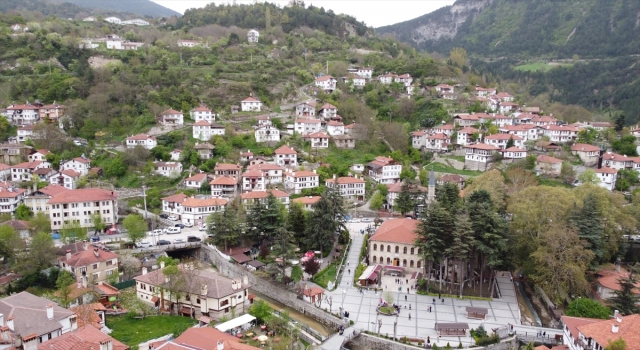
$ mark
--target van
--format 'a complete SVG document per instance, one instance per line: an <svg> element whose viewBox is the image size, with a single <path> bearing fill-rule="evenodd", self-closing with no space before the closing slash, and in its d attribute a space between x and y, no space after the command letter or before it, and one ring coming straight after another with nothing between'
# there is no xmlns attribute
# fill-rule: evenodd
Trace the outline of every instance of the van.
<svg viewBox="0 0 640 350"><path fill-rule="evenodd" d="M170 227L166 229L166 233L169 234L179 234L181 232L180 228L176 227Z"/></svg>

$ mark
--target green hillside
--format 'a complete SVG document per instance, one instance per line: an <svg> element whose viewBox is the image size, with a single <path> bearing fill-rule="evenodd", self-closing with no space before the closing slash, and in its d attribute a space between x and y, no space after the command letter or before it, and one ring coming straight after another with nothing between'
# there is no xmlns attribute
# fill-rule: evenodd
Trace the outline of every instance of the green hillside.
<svg viewBox="0 0 640 350"><path fill-rule="evenodd" d="M163 17L180 16L181 14L175 11L160 5L150 0L110 0L106 1L102 0L57 0L55 1L74 4L81 7L92 10L102 10L136 14L140 16L155 17Z"/></svg>

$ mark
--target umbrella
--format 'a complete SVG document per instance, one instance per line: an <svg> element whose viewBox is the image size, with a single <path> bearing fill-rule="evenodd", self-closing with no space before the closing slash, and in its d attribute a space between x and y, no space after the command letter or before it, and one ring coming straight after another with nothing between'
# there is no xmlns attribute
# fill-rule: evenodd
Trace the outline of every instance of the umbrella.
<svg viewBox="0 0 640 350"><path fill-rule="evenodd" d="M260 327L262 329L260 330L265 330L267 327L264 325Z"/></svg>
<svg viewBox="0 0 640 350"><path fill-rule="evenodd" d="M240 333L239 332L236 336L239 338L242 338L244 336Z"/></svg>
<svg viewBox="0 0 640 350"><path fill-rule="evenodd" d="M258 339L260 342L264 342L268 340L268 337L266 335L262 335L258 337Z"/></svg>

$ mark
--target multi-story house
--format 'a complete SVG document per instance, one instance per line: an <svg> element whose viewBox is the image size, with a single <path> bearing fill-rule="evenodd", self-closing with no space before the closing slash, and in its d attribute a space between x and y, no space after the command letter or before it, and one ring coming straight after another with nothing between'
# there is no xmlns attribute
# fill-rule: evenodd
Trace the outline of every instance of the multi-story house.
<svg viewBox="0 0 640 350"><path fill-rule="evenodd" d="M138 298L146 303L165 311L171 310L177 297L180 306L194 312L191 316L195 317L195 309L204 316L216 319L227 317L233 313L237 315L246 312L250 307L249 292L250 285L246 276L239 280L230 279L210 270L197 270L188 265L179 265L178 268L186 279L194 279L177 285L178 296L170 294L173 289L172 281L164 276L161 268L147 273L147 269L143 267L143 274L134 278L136 282L136 294ZM217 350L227 349L222 342L218 342Z"/></svg>
<svg viewBox="0 0 640 350"><path fill-rule="evenodd" d="M162 176L174 178L178 176L182 173L183 168L181 162L154 162L155 173Z"/></svg>
<svg viewBox="0 0 640 350"><path fill-rule="evenodd" d="M378 76L378 79L379 83L383 84L388 85L394 82L394 78L398 75L391 73L386 73L383 75Z"/></svg>
<svg viewBox="0 0 640 350"><path fill-rule="evenodd" d="M14 187L10 183L4 182L0 182L0 214L13 214L18 206L22 201L25 195L26 190L24 189Z"/></svg>
<svg viewBox="0 0 640 350"><path fill-rule="evenodd" d="M581 159L585 166L591 166L596 165L598 161L600 156L600 148L592 145L579 143L575 143L575 144L571 146L571 151L573 155L577 155Z"/></svg>
<svg viewBox="0 0 640 350"><path fill-rule="evenodd" d="M464 127L457 132L457 140L456 138L457 145L464 146L465 146L473 142L473 135L479 132L479 130L472 127Z"/></svg>
<svg viewBox="0 0 640 350"><path fill-rule="evenodd" d="M129 346L126 345L106 334L91 324L74 330L54 338L38 345L37 350L68 349L75 349L116 350L128 350ZM25 348L25 350L31 350L26 348Z"/></svg>
<svg viewBox="0 0 640 350"><path fill-rule="evenodd" d="M115 24L119 24L123 21L122 20L116 17L106 17L108 18L104 18L104 21Z"/></svg>
<svg viewBox="0 0 640 350"><path fill-rule="evenodd" d="M294 130L301 135L318 132L321 130L322 121L318 119L296 119L294 123Z"/></svg>
<svg viewBox="0 0 640 350"><path fill-rule="evenodd" d="M425 145L425 149L435 152L442 152L447 151L450 143L450 137L442 133L438 133L427 136Z"/></svg>
<svg viewBox="0 0 640 350"><path fill-rule="evenodd" d="M272 124L272 122L269 116L265 115L261 115L261 116L256 117L258 127L265 126L271 126Z"/></svg>
<svg viewBox="0 0 640 350"><path fill-rule="evenodd" d="M39 116L41 120L48 120L53 122L57 121L62 117L66 115L67 107L59 104L54 101L54 104L45 105L39 108Z"/></svg>
<svg viewBox="0 0 640 350"><path fill-rule="evenodd" d="M430 134L435 134L439 133L444 134L450 137L455 131L455 126L452 124L446 124L442 125L433 127L430 131Z"/></svg>
<svg viewBox="0 0 640 350"><path fill-rule="evenodd" d="M536 160L535 169L537 175L558 176L560 175L562 166L562 160L557 158L545 155L539 155Z"/></svg>
<svg viewBox="0 0 640 350"><path fill-rule="evenodd" d="M561 316L563 327L563 339L562 343L566 346L568 350L598 350L605 349L611 343L619 339L625 340L627 350L639 350L638 334L640 334L640 314L633 314L623 317L616 309L612 318L606 320L567 316Z"/></svg>
<svg viewBox="0 0 640 350"><path fill-rule="evenodd" d="M337 177L334 173L334 178L325 180L325 186L328 188L334 188L340 191L341 196L351 200L358 201L363 201L365 197L365 187L366 181L358 177L358 174L354 177L349 176L347 177Z"/></svg>
<svg viewBox="0 0 640 350"><path fill-rule="evenodd" d="M80 173L84 176L84 175L88 175L89 171L91 168L91 160L82 155L81 157L74 158L70 160L60 163L60 170L73 170Z"/></svg>
<svg viewBox="0 0 640 350"><path fill-rule="evenodd" d="M419 221L409 218L403 218L404 219L387 220L381 225L371 237L368 242L368 258L371 263L389 266L396 266L404 268L405 273L420 272L424 270L424 262L420 253L420 249L414 245L417 237L416 232Z"/></svg>
<svg viewBox="0 0 640 350"><path fill-rule="evenodd" d="M322 198L319 196L304 196L306 197L301 197L293 199L291 203L296 203L300 204L303 208L304 209L309 211L313 211L314 209L313 207L315 203L316 203Z"/></svg>
<svg viewBox="0 0 640 350"><path fill-rule="evenodd" d="M493 162L494 158L494 153L498 152L500 148L492 145L481 143L476 143L469 145L465 146L465 169L484 171L488 169L489 165Z"/></svg>
<svg viewBox="0 0 640 350"><path fill-rule="evenodd" d="M324 90L326 92L332 92L335 90L337 81L335 78L329 75L324 75L326 76L321 76L316 78L315 82L315 86L320 89Z"/></svg>
<svg viewBox="0 0 640 350"><path fill-rule="evenodd" d="M20 182L31 181L33 175L36 170L44 168L50 168L52 167L51 163L44 161L36 161L32 162L27 162L21 163L11 167L11 182Z"/></svg>
<svg viewBox="0 0 640 350"><path fill-rule="evenodd" d="M574 141L577 137L579 129L573 126L555 125L547 125L542 128L544 136L548 136L551 142L570 142Z"/></svg>
<svg viewBox="0 0 640 350"><path fill-rule="evenodd" d="M355 148L355 137L351 135L344 134L342 135L336 135L332 137L333 140L337 148Z"/></svg>
<svg viewBox="0 0 640 350"><path fill-rule="evenodd" d="M0 323L2 339L1 349L16 349L15 345L19 344L21 349L28 350L37 350L41 344L78 328L77 315L73 312L63 308L46 298L36 296L27 292L20 292L0 299Z"/></svg>
<svg viewBox="0 0 640 350"><path fill-rule="evenodd" d="M543 127L549 125L558 125L559 123L557 119L552 116L544 116L532 115L528 121L527 123L530 124ZM521 121L521 123L525 123L523 122Z"/></svg>
<svg viewBox="0 0 640 350"><path fill-rule="evenodd" d="M187 196L183 193L179 193L174 195L162 198L162 211L170 215L174 215L180 218L183 212L182 205L185 200L186 200Z"/></svg>
<svg viewBox="0 0 640 350"><path fill-rule="evenodd" d="M48 202L53 196L61 192L70 190L64 186L61 186L57 184L51 184L43 188L36 189L29 194L24 196L23 202L26 206L30 208L33 213L43 212L49 217L49 206Z"/></svg>
<svg viewBox="0 0 640 350"><path fill-rule="evenodd" d="M208 181L208 177L206 173L200 173L189 177L184 180L184 186L187 188L197 189L201 188L203 184L204 184Z"/></svg>
<svg viewBox="0 0 640 350"><path fill-rule="evenodd" d="M261 111L262 109L262 102L259 100L251 96L241 101L241 111L246 112L254 112Z"/></svg>
<svg viewBox="0 0 640 350"><path fill-rule="evenodd" d="M406 87L411 86L413 79L408 73L404 73L406 74L399 75L394 77L394 82L400 83L404 85Z"/></svg>
<svg viewBox="0 0 640 350"><path fill-rule="evenodd" d="M427 133L424 131L415 131L411 133L412 147L419 150L424 148L426 144L426 139Z"/></svg>
<svg viewBox="0 0 640 350"><path fill-rule="evenodd" d="M61 170L60 172L54 173L49 176L47 180L50 184L55 184L64 187L68 189L76 189L79 181L82 174L70 169L65 170Z"/></svg>
<svg viewBox="0 0 640 350"><path fill-rule="evenodd" d="M28 103L22 104L13 104L8 106L5 111L5 116L9 122L15 125L28 125L36 123L40 118L39 107L32 105Z"/></svg>
<svg viewBox="0 0 640 350"><path fill-rule="evenodd" d="M193 134L193 138L198 139L202 141L206 141L210 140L212 136L219 135L225 135L225 127L220 124L210 122L205 120L201 120L193 124L193 128L192 132Z"/></svg>
<svg viewBox="0 0 640 350"><path fill-rule="evenodd" d="M526 158L528 154L526 150L515 146L504 149L502 149L499 151L502 155L503 164L504 163L510 163Z"/></svg>
<svg viewBox="0 0 640 350"><path fill-rule="evenodd" d="M11 177L11 166L1 163L0 164L0 181L10 181Z"/></svg>
<svg viewBox="0 0 640 350"><path fill-rule="evenodd" d="M261 164L249 165L246 170L257 170L263 172L266 176L266 184L277 184L282 183L283 179L283 174L284 168L278 165L274 164L266 163Z"/></svg>
<svg viewBox="0 0 640 350"><path fill-rule="evenodd" d="M156 137L145 134L140 134L134 135L126 138L126 147L130 149L135 147L139 145L149 150L157 146L157 142Z"/></svg>
<svg viewBox="0 0 640 350"><path fill-rule="evenodd" d="M297 156L297 152L292 148L288 145L283 145L274 151L274 158L275 162L278 166L285 167L298 167Z"/></svg>
<svg viewBox="0 0 640 350"><path fill-rule="evenodd" d="M205 222L207 218L211 213L223 211L228 201L227 199L221 198L195 198L191 197L186 199L182 204L182 214L181 219L183 223L190 223L196 225Z"/></svg>
<svg viewBox="0 0 640 350"><path fill-rule="evenodd" d="M458 114L454 116L453 120L454 124L456 124L461 127L475 126L475 125L480 123L480 118L478 115L472 114Z"/></svg>
<svg viewBox="0 0 640 350"><path fill-rule="evenodd" d="M332 136L345 134L344 133L344 123L342 122L331 120L326 124L327 133Z"/></svg>
<svg viewBox="0 0 640 350"><path fill-rule="evenodd" d="M398 197L404 185L402 181L392 184L388 184L386 185L388 189L386 199L387 205L387 209L390 209L392 212L395 205L395 201ZM410 186L410 190L414 198L418 202L424 202L427 198L428 188L411 184Z"/></svg>
<svg viewBox="0 0 640 350"><path fill-rule="evenodd" d="M367 164L368 174L373 181L383 184L390 184L395 183L399 181L402 170L402 165L393 159L387 157L379 156L373 161Z"/></svg>
<svg viewBox="0 0 640 350"><path fill-rule="evenodd" d="M271 126L262 126L255 129L255 136L256 142L260 143L265 142L276 142L280 141L280 130L275 127Z"/></svg>
<svg viewBox="0 0 640 350"><path fill-rule="evenodd" d="M107 280L112 274L118 274L118 254L95 247L85 242L79 242L71 245L63 246L63 249L67 248L65 256L58 257L58 265L60 269L68 271L74 275L77 281L88 279L88 283L92 285L99 282Z"/></svg>
<svg viewBox="0 0 640 350"><path fill-rule="evenodd" d="M4 143L0 145L0 160L2 163L10 165L19 163L27 160L29 155L32 151L33 148L29 146L18 144Z"/></svg>
<svg viewBox="0 0 640 350"><path fill-rule="evenodd" d="M524 148L524 142L522 138L516 135L504 134L495 134L491 135L485 136L484 141L486 144L497 147L501 149L505 149L509 141L509 140L513 140L515 146L519 148Z"/></svg>
<svg viewBox="0 0 640 350"><path fill-rule="evenodd" d="M311 133L303 135L303 139L310 142L312 148L320 149L323 148L328 148L329 146L329 142L330 136L323 132L314 132L316 133Z"/></svg>
<svg viewBox="0 0 640 350"><path fill-rule="evenodd" d="M258 191L266 189L266 179L267 177L265 173L259 170L246 170L242 175L242 186L241 188L243 192L250 191Z"/></svg>
<svg viewBox="0 0 640 350"><path fill-rule="evenodd" d="M486 97L490 96L491 95L495 95L496 93L496 89L494 88L487 88L477 87L475 88L477 96Z"/></svg>
<svg viewBox="0 0 640 350"><path fill-rule="evenodd" d="M52 229L61 229L65 223L74 222L78 223L82 227L93 227L92 214L99 214L106 225L112 225L116 223L118 218L118 211L117 192L94 188L87 188L85 189L77 189L60 192L52 196L48 203L49 209L49 215Z"/></svg>
<svg viewBox="0 0 640 350"><path fill-rule="evenodd" d="M295 107L295 117L308 118L312 118L316 117L316 102L314 101L308 101L297 104Z"/></svg>
<svg viewBox="0 0 640 350"><path fill-rule="evenodd" d="M498 111L501 113L511 113L517 111L519 108L519 104L518 104L514 102L500 102L498 106Z"/></svg>
<svg viewBox="0 0 640 350"><path fill-rule="evenodd" d="M454 87L450 85L446 84L439 84L435 86L435 90L440 94L449 93L454 93L455 91Z"/></svg>
<svg viewBox="0 0 640 350"><path fill-rule="evenodd" d="M356 67L352 68L348 68L347 71L354 74L366 79L371 79L372 77L373 72L373 68L369 67Z"/></svg>
<svg viewBox="0 0 640 350"><path fill-rule="evenodd" d="M606 166L595 170L595 172L600 182L598 183L600 187L602 187L612 192L615 188L617 177L618 170L613 168L607 167Z"/></svg>
<svg viewBox="0 0 640 350"><path fill-rule="evenodd" d="M217 163L214 168L214 175L218 176L221 175L227 175L231 176L238 177L241 173L242 168L239 165L235 164L221 163Z"/></svg>
<svg viewBox="0 0 640 350"><path fill-rule="evenodd" d="M292 191L296 194L301 193L303 189L309 189L314 188L319 186L319 176L315 171L297 171L287 172L284 174L285 176L284 184L286 189Z"/></svg>
<svg viewBox="0 0 640 350"><path fill-rule="evenodd" d="M202 143L196 143L196 144L193 149L197 152L200 159L205 160L210 159L214 156L214 152L215 146L214 146L208 142L204 142Z"/></svg>
<svg viewBox="0 0 640 350"><path fill-rule="evenodd" d="M636 157L627 157L626 155L622 155L611 152L607 152L602 155L602 167L609 167L616 170L630 169L634 169L634 161L636 161L640 158Z"/></svg>
<svg viewBox="0 0 640 350"><path fill-rule="evenodd" d="M215 197L226 197L230 198L235 196L237 192L238 182L238 177L229 175L217 175L214 179L209 182L211 190L211 195Z"/></svg>
<svg viewBox="0 0 640 350"><path fill-rule="evenodd" d="M269 194L273 194L275 198L279 200L285 208L289 208L289 194L285 192L281 191L277 189L265 191L255 191L244 193L241 196L242 204L247 208L258 203L265 203L267 198Z"/></svg>
<svg viewBox="0 0 640 350"><path fill-rule="evenodd" d="M203 104L200 104L199 106L195 108L190 111L190 118L196 122L202 121L206 121L211 123L215 121L218 116L217 114L213 112L213 111Z"/></svg>
<svg viewBox="0 0 640 350"><path fill-rule="evenodd" d="M182 112L171 109L170 109L161 113L159 122L163 125L183 125L184 121L184 116Z"/></svg>
<svg viewBox="0 0 640 350"><path fill-rule="evenodd" d="M507 125L499 128L499 131L502 133L514 135L521 137L524 141L533 140L537 140L544 134L544 130L540 127L535 126L530 124L520 124L518 125Z"/></svg>
<svg viewBox="0 0 640 350"><path fill-rule="evenodd" d="M18 127L16 139L18 143L24 143L28 140L32 139L33 138L33 134L34 124L30 124L28 125L22 125Z"/></svg>
<svg viewBox="0 0 640 350"><path fill-rule="evenodd" d="M363 88L366 84L366 79L358 75L354 74L349 74L348 76L344 77L342 77L343 82L347 84L352 83L355 87L359 88Z"/></svg>
<svg viewBox="0 0 640 350"><path fill-rule="evenodd" d="M29 162L38 161L46 161L46 157L50 154L54 154L53 153L46 149L39 149L37 150L32 150L32 153L28 155L28 160Z"/></svg>

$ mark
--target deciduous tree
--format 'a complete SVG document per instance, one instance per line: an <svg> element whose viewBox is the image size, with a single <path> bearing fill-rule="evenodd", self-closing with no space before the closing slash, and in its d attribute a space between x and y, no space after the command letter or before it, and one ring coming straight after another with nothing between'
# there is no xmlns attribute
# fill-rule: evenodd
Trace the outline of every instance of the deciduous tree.
<svg viewBox="0 0 640 350"><path fill-rule="evenodd" d="M147 225L143 218L138 214L129 214L123 221L123 225L126 230L127 228L127 236L134 244L145 237L145 233L147 229Z"/></svg>
<svg viewBox="0 0 640 350"><path fill-rule="evenodd" d="M506 194L506 188L503 176L498 170L490 170L473 179L470 185L465 188L465 196L469 196L474 192L480 190L485 190L490 194L493 204L498 211L504 211Z"/></svg>
<svg viewBox="0 0 640 350"><path fill-rule="evenodd" d="M241 231L238 220L238 215L237 210L230 205L226 205L223 212L215 212L210 215L207 220L207 230L213 244L221 248L227 250L229 246L234 246L240 242L241 235Z"/></svg>
<svg viewBox="0 0 640 350"><path fill-rule="evenodd" d="M610 317L611 311L609 307L603 305L599 302L586 297L584 298L579 298L575 299L570 303L565 314L569 316L580 317L602 319L609 319Z"/></svg>

